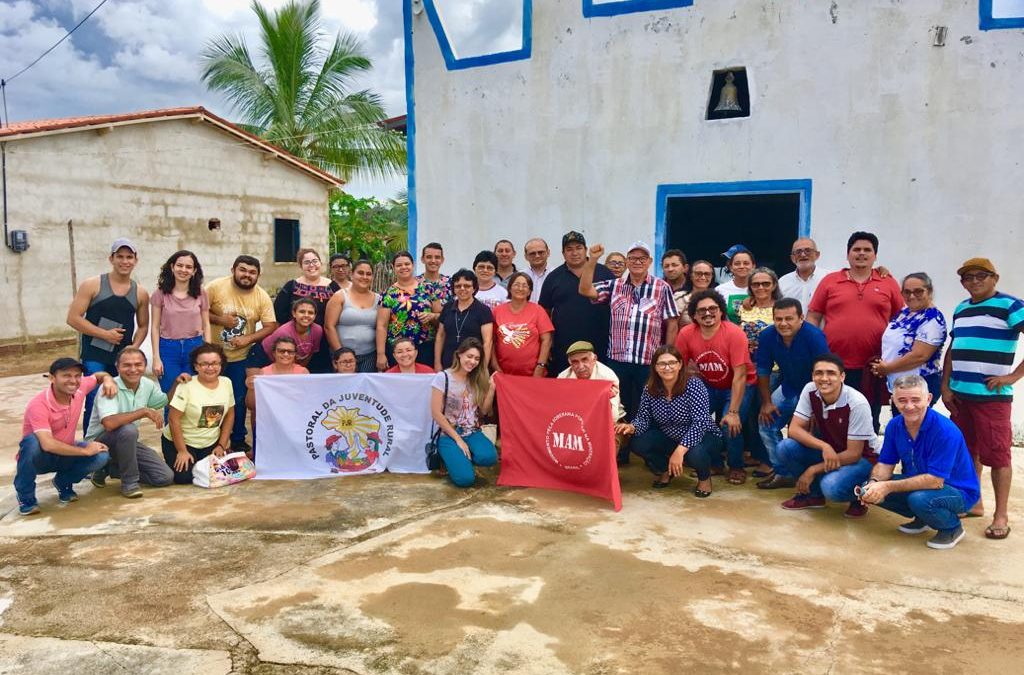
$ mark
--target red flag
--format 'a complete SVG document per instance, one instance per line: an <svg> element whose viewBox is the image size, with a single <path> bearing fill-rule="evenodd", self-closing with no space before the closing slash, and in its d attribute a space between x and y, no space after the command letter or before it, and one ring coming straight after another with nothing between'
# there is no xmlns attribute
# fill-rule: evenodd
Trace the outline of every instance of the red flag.
<svg viewBox="0 0 1024 675"><path fill-rule="evenodd" d="M514 376L498 373L495 377L500 414L501 464L498 485L546 488L576 492L610 500L616 511L621 510L621 498L610 404L612 382L594 380L554 379Z"/></svg>

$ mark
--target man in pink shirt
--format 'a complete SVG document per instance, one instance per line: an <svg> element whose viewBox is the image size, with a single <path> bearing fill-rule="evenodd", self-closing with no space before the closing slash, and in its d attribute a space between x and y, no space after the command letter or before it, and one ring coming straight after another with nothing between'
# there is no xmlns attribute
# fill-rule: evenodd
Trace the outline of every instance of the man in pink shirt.
<svg viewBox="0 0 1024 675"><path fill-rule="evenodd" d="M101 385L103 395L109 397L117 396L117 386L109 375L103 372L83 377L84 368L80 361L66 357L54 360L49 369L50 386L31 400L26 408L23 425L23 438L20 444L14 481L21 515L30 515L40 511L35 494L37 474L55 473L52 483L63 505L79 499L72 486L91 472L100 470L108 461L107 445L97 442L75 442L75 433L87 395Z"/></svg>
<svg viewBox="0 0 1024 675"><path fill-rule="evenodd" d="M848 239L848 257L849 267L827 275L822 279L811 300L806 318L807 322L823 329L830 350L842 359L846 372L846 385L864 393L871 407L874 430L878 433L883 380L874 377L867 365L880 356L882 335L889 323L904 306L900 285L892 276L884 276L874 267L878 248L878 238L870 232L854 232Z"/></svg>

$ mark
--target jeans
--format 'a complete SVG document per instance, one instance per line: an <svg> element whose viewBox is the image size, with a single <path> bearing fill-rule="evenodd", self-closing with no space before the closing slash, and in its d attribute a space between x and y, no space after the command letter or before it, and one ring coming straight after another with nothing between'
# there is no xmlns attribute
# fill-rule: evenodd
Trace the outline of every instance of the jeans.
<svg viewBox="0 0 1024 675"><path fill-rule="evenodd" d="M224 369L223 375L229 378L232 384L236 412L230 436L231 443L244 441L247 434L246 426L245 401L247 390L245 383L246 377L246 368L251 366L248 358L239 361L227 362Z"/></svg>
<svg viewBox="0 0 1024 675"><path fill-rule="evenodd" d="M108 474L121 480L121 492L126 493L138 488L140 481L149 485L160 487L170 485L175 474L156 451L140 442L138 429L134 424L128 423L116 429L102 433L96 440L108 446L110 459L106 469Z"/></svg>
<svg viewBox="0 0 1024 675"><path fill-rule="evenodd" d="M840 466L838 469L818 475L811 484L809 494L813 497L823 497L830 501L855 501L854 487L865 482L871 473L872 465L868 460L862 457L854 464ZM822 462L822 451L804 446L793 439L786 438L777 447L777 455L780 460L779 474L785 477L798 478L808 467Z"/></svg>
<svg viewBox="0 0 1024 675"><path fill-rule="evenodd" d="M965 503L963 494L957 489L947 485L939 489L931 490L920 490L909 492L892 492L878 505L882 508L907 517L916 517L935 530L954 530L960 527L959 513L965 512L974 505ZM895 475L891 478L896 481L906 477L901 475Z"/></svg>
<svg viewBox="0 0 1024 675"><path fill-rule="evenodd" d="M104 372L112 376L118 376L116 364L104 364L97 361L87 360L83 361L84 371L84 375L90 375L99 372ZM83 433L86 432L90 421L95 398L99 389L98 387L86 396L84 405L83 416Z"/></svg>
<svg viewBox="0 0 1024 675"><path fill-rule="evenodd" d="M669 459L679 444L656 427L652 427L632 441L631 450L642 458L650 470L656 474L661 474L668 470ZM710 478L712 457L720 455L722 439L712 432L707 432L702 440L696 445L688 449L683 458L684 464L696 470L698 479L702 481Z"/></svg>
<svg viewBox="0 0 1024 675"><path fill-rule="evenodd" d="M467 458L454 440L447 435L442 433L438 441L438 450L443 460L451 480L458 487L471 487L475 482L474 465L487 467L492 466L497 462L497 454L494 444L479 430L463 438L469 448L472 459Z"/></svg>
<svg viewBox="0 0 1024 675"><path fill-rule="evenodd" d="M160 387L163 392L168 393L173 385L174 381L180 374L185 373L195 375L190 363L190 355L193 350L204 343L203 335L190 338L178 339L159 338L159 355L165 372L159 379Z"/></svg>
<svg viewBox="0 0 1024 675"><path fill-rule="evenodd" d="M64 456L43 450L35 434L31 432L20 441L14 485L19 503L23 505L31 505L37 503L35 494L36 478L38 474L55 473L54 482L61 487L69 487L80 481L88 474L105 466L109 458L108 453L102 452L92 456ZM77 445L84 447L84 442Z"/></svg>
<svg viewBox="0 0 1024 675"><path fill-rule="evenodd" d="M173 483L188 485L193 484L192 469L196 462L212 454L213 448L217 445L216 443L206 448L196 448L186 445L187 450L194 460L184 471L179 471L173 468L177 455L177 451L173 442L165 437L161 435L161 448L165 463L171 470L173 474Z"/></svg>
<svg viewBox="0 0 1024 675"><path fill-rule="evenodd" d="M780 387L772 393L772 402L780 412L770 426L759 425L759 432L770 462L774 470L778 473L780 465L776 446L782 441L782 429L786 427L791 420L799 399L799 394L787 398Z"/></svg>
<svg viewBox="0 0 1024 675"><path fill-rule="evenodd" d="M723 425L724 446L727 454L727 460L729 468L743 470L744 466L743 450L744 446L742 433L732 437L728 429ZM708 387L711 412L717 411L717 418L720 424L731 403L732 389L717 389ZM745 390L744 396L739 407L739 417L741 421L747 417L756 387L748 384ZM714 465L721 466L722 462L720 456L712 460ZM760 460L762 457L754 457Z"/></svg>

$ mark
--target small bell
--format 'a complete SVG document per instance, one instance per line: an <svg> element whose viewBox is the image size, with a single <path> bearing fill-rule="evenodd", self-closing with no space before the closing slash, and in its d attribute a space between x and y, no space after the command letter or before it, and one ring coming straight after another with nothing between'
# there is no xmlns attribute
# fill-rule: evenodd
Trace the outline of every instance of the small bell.
<svg viewBox="0 0 1024 675"><path fill-rule="evenodd" d="M733 83L735 79L733 72L728 72L725 77L725 83L722 88L720 96L719 102L713 112L730 112L730 111L743 112L738 100L738 92L737 87Z"/></svg>

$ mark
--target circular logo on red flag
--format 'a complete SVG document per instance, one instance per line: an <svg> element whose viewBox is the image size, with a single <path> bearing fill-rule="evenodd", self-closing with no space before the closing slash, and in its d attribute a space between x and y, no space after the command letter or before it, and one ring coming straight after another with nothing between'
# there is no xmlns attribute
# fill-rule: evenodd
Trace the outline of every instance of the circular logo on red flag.
<svg viewBox="0 0 1024 675"><path fill-rule="evenodd" d="M547 427L545 435L546 451L551 460L561 468L567 470L579 470L589 465L593 456L593 445L585 428L582 415L571 412L562 412L553 417Z"/></svg>

